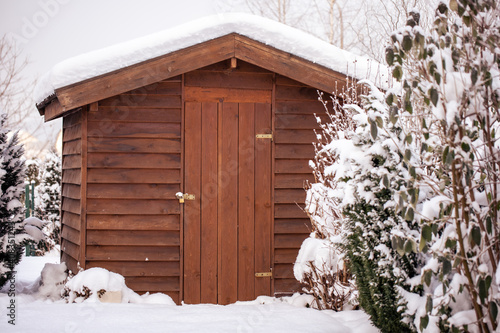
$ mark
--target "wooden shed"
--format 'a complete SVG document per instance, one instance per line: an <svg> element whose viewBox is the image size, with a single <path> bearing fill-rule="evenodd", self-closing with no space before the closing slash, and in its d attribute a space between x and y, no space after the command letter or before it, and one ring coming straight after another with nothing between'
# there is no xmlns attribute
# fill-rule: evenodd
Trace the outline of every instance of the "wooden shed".
<svg viewBox="0 0 500 333"><path fill-rule="evenodd" d="M304 183L313 179L308 163L314 154L312 143L318 126L314 114L325 116L323 106L318 100L318 90L330 92L345 84L346 76L333 69L244 35L236 30L171 52L58 88L37 106L46 121L63 117L62 260L75 272L78 268L102 267L125 276L127 285L137 292L164 292L177 302L226 304L239 300L251 300L260 295L277 295L290 293L300 288L293 275L293 264L302 242L310 233L310 221L301 208L305 198Z"/></svg>

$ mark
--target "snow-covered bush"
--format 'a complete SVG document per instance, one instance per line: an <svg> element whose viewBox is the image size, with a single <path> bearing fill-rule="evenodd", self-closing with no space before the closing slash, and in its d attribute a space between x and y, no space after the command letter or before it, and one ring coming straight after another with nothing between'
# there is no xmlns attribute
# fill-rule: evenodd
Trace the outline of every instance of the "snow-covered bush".
<svg viewBox="0 0 500 333"><path fill-rule="evenodd" d="M500 111L500 10L498 2L491 0L478 1L459 0L450 2L450 9L445 3L439 3L433 28L427 33L418 26L418 14L414 12L406 27L394 33L392 46L387 49L387 61L393 68L393 76L401 82L402 90L389 92L386 100L391 109L397 110L393 116L394 121L403 125L406 131L405 154L410 166L407 187L396 194L400 214L412 214L421 227L418 238L408 235L403 238L406 242L418 242L420 251L427 256L426 264L420 270L420 276L412 281L418 293L401 293L408 301L408 315L414 316L417 328L428 331L452 331L465 330L480 332L498 331L500 296L494 274L498 271L500 255L500 192L500 145L498 138Z"/></svg>
<svg viewBox="0 0 500 333"><path fill-rule="evenodd" d="M498 331L500 297L498 284L500 252L500 144L497 138L500 124L500 9L496 1L451 0L451 8L441 2L436 11L436 19L431 30L427 32L419 28L419 13L411 12L406 26L392 35L392 44L387 50L387 61L400 85L384 94L372 86L369 93L362 97L362 104L345 106L358 114L353 117L357 126L344 137L334 138L322 146L322 156L328 155L331 162L322 168L323 178L318 178L329 201L324 207L336 214L341 211L343 244L358 288L360 305L369 313L375 325L385 332L412 330L431 332L456 331L489 332Z"/></svg>
<svg viewBox="0 0 500 333"><path fill-rule="evenodd" d="M417 274L416 269L421 258L416 252L416 243L410 241L403 244L403 251L399 251L394 245L394 239L408 235L418 235L418 228L411 215L402 216L397 213L393 194L405 188L409 172L405 157L401 152L401 142L405 140L401 127L390 122L390 110L384 102L385 96L375 87L366 82L369 92L359 97L361 105L351 104L343 106L354 114L355 129L345 132L344 136L332 140L323 146L322 154L331 156L333 163L322 169L324 177L329 179L332 185L328 185L328 197L331 203L341 214L341 229L342 245L357 287L359 304L370 316L374 324L385 332L403 332L412 330L412 324L403 320L405 305L397 289L410 290L408 280Z"/></svg>
<svg viewBox="0 0 500 333"><path fill-rule="evenodd" d="M343 309L347 303L356 304L354 289L349 279L349 275L344 264L343 252L339 250L338 245L341 226L339 218L342 213L337 210L336 203L328 200L328 193L335 185L332 178L324 173L324 168L333 163L332 156L322 148L333 139L337 139L346 131L352 128L353 124L349 113L343 109L341 99L333 97L330 101L324 101L321 97L326 113L329 117L329 122L321 123L321 118L317 118L322 130L317 135L319 140L315 145L315 161L311 162L317 182L308 186L306 202L306 211L311 221L313 232L303 243L294 266L294 277L304 285L303 291L314 296L313 307L320 309L333 309L338 311ZM350 83L350 88L339 96L343 101L356 99L357 89Z"/></svg>
<svg viewBox="0 0 500 333"><path fill-rule="evenodd" d="M24 161L21 159L24 152L23 146L19 144L17 133L10 135L5 126L6 122L6 116L0 115L0 287L4 285L9 278L12 271L16 264L20 261L23 251L24 244L31 238L24 230L25 223L23 221L24 208L20 200L24 187Z"/></svg>
<svg viewBox="0 0 500 333"><path fill-rule="evenodd" d="M61 179L62 175L61 164L61 159L57 153L51 151L47 154L40 167L40 183L36 188L35 198L36 214L39 218L45 221L43 231L46 236L46 241L37 244L37 253L42 254L54 248L60 241L60 232L61 228L60 217L61 191Z"/></svg>
<svg viewBox="0 0 500 333"><path fill-rule="evenodd" d="M313 234L303 242L294 266L294 275L297 280L305 284L303 291L308 294L313 296L312 307L320 310L327 309L332 309L338 311L344 310L347 304L352 302L354 287L350 282L342 260L342 256L335 245L331 243L329 239L322 239L318 238Z"/></svg>

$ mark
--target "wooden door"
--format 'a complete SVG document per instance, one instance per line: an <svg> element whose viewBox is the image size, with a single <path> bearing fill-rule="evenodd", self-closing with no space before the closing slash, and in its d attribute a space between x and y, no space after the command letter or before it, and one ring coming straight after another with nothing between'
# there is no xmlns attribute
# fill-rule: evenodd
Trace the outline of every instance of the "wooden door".
<svg viewBox="0 0 500 333"><path fill-rule="evenodd" d="M251 300L260 295L271 295L271 277L255 277L257 272L269 272L271 268L271 240L272 230L271 199L271 139L256 139L256 134L271 133L271 104L264 103L185 102L185 145L184 149L185 169L184 191L195 196L195 200L186 200L184 204L183 275L184 302L189 303L210 303L227 304L240 300Z"/></svg>

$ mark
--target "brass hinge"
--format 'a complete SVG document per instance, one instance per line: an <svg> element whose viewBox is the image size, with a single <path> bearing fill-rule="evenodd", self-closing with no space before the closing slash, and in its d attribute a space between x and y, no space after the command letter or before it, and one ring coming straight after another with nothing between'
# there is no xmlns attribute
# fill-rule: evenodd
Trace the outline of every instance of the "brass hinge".
<svg viewBox="0 0 500 333"><path fill-rule="evenodd" d="M270 272L261 272L255 273L255 277L270 277L272 278L273 276L272 271L272 267Z"/></svg>
<svg viewBox="0 0 500 333"><path fill-rule="evenodd" d="M256 137L258 139L271 139L272 142L273 138L273 135L272 133L270 134L257 134Z"/></svg>

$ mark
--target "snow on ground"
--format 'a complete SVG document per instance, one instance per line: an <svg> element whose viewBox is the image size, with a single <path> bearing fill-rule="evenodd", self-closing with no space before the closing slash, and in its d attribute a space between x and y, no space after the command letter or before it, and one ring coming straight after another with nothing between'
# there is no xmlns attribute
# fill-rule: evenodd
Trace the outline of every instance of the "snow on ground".
<svg viewBox="0 0 500 333"><path fill-rule="evenodd" d="M111 331L130 332L146 331L151 332L304 332L331 332L335 333L352 332L379 332L371 324L366 314L361 311L347 311L343 312L321 311L298 306L290 304L291 299L286 302L269 297L260 297L254 301L237 303L226 306L208 304L175 306L169 305L86 302L78 304L68 304L62 301L37 300L35 292L41 272L46 263L58 263L58 253L51 253L44 257L25 257L16 268L16 298L8 297L8 287L0 291L0 332L107 332ZM9 324L8 307L13 298L15 302L15 326Z"/></svg>

